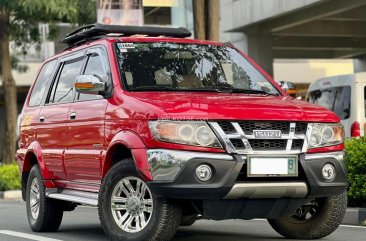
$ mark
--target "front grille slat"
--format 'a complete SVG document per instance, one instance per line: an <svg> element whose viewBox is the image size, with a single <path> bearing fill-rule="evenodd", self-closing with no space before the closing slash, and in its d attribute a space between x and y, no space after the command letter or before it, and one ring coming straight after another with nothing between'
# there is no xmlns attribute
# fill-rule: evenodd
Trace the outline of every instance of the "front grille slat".
<svg viewBox="0 0 366 241"><path fill-rule="evenodd" d="M253 134L253 130L281 130L282 134L288 134L289 132L289 123L284 122L268 121L270 122L256 121L242 121L238 122L240 126L246 135L251 135Z"/></svg>
<svg viewBox="0 0 366 241"><path fill-rule="evenodd" d="M285 139L275 139L271 140L267 139L251 139L253 140L249 140L249 142L254 152L255 151L277 150L285 150L286 148L287 140Z"/></svg>
<svg viewBox="0 0 366 241"><path fill-rule="evenodd" d="M220 130L216 130L217 133L221 133L221 139L231 143L229 145L233 147L237 153L254 153L258 152L262 153L274 151L286 153L298 153L302 152L304 146L307 130L308 123L302 122L274 121L220 121L211 123L215 123L212 127ZM255 137L253 131L256 130L276 130L274 131L280 130L282 135L280 138L272 137L269 139L265 138Z"/></svg>

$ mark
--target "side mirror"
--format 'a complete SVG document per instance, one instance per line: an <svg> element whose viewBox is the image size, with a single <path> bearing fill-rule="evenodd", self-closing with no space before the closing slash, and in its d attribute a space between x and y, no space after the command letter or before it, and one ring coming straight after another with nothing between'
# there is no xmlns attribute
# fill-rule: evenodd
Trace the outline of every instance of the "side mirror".
<svg viewBox="0 0 366 241"><path fill-rule="evenodd" d="M102 94L99 92L104 92L106 87L105 82L103 82L101 78L99 76L95 75L80 75L76 77L74 85L76 91L80 93L87 94L92 94L97 95Z"/></svg>
<svg viewBox="0 0 366 241"><path fill-rule="evenodd" d="M296 85L294 83L287 81L280 81L280 86L285 92L291 96L296 97Z"/></svg>

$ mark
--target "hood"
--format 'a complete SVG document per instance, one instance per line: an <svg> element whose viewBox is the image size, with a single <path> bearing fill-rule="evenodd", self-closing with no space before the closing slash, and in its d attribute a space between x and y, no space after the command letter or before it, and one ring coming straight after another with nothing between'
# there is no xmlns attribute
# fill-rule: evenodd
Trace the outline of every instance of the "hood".
<svg viewBox="0 0 366 241"><path fill-rule="evenodd" d="M275 120L297 121L320 122L339 122L339 118L332 112L318 105L313 104L287 96L274 96L252 95L237 93L233 93L173 92L130 92L133 97L143 102L163 108L166 114L160 118L183 120Z"/></svg>

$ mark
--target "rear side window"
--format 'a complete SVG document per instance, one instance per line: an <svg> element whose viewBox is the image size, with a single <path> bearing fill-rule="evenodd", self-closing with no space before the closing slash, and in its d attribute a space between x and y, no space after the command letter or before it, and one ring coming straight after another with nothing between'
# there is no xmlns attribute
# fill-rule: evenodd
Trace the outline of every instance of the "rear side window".
<svg viewBox="0 0 366 241"><path fill-rule="evenodd" d="M75 79L80 73L83 62L83 58L79 58L77 59L65 62L63 66L59 72L57 80L54 84L49 101L49 103L68 103L73 101L74 95L74 85Z"/></svg>
<svg viewBox="0 0 366 241"><path fill-rule="evenodd" d="M341 120L347 119L350 117L350 113L351 105L350 107L351 95L351 86L342 86L340 87L335 87L318 90L312 91L309 94L309 100L311 103L318 104L336 113Z"/></svg>
<svg viewBox="0 0 366 241"><path fill-rule="evenodd" d="M44 93L45 92L48 81L52 78L52 74L56 63L56 59L45 64L44 65L41 70L36 81L32 90L32 91L29 102L29 106L34 107L34 106L38 106L41 104Z"/></svg>

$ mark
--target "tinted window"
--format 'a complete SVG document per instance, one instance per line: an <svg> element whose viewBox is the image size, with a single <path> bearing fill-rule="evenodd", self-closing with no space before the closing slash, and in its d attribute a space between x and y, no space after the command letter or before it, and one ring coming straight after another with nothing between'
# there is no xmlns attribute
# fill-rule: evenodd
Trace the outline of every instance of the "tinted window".
<svg viewBox="0 0 366 241"><path fill-rule="evenodd" d="M94 54L89 57L86 68L84 74L87 75L96 75L100 77L101 79L105 79L106 73L104 70L102 60L100 56L96 54ZM78 101L79 100L83 101L86 100L90 100L100 99L104 98L100 95L89 94L85 94L79 93Z"/></svg>
<svg viewBox="0 0 366 241"><path fill-rule="evenodd" d="M54 84L52 94L49 101L51 103L65 103L72 102L74 97L74 85L75 79L79 74L80 76L81 65L82 67L83 59L79 59L66 62L59 73L58 80L58 82Z"/></svg>
<svg viewBox="0 0 366 241"><path fill-rule="evenodd" d="M116 43L117 56L122 76L129 90L137 91L150 90L191 91L220 91L221 89L254 90L264 91L274 94L279 94L278 90L255 68L236 50L230 47L222 46L168 43Z"/></svg>
<svg viewBox="0 0 366 241"><path fill-rule="evenodd" d="M335 87L313 91L309 93L309 100L311 103L318 104L325 107L330 110L336 113L340 119L344 120L349 118L350 114L351 86L344 86L342 87Z"/></svg>
<svg viewBox="0 0 366 241"><path fill-rule="evenodd" d="M53 70L57 60L53 60L53 61L46 63L42 68L34 85L30 98L29 102L29 106L39 106L41 103L48 81L51 79Z"/></svg>

